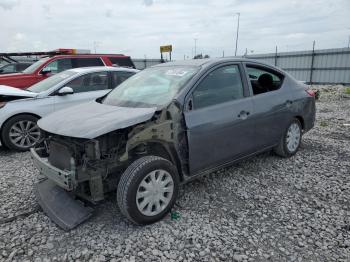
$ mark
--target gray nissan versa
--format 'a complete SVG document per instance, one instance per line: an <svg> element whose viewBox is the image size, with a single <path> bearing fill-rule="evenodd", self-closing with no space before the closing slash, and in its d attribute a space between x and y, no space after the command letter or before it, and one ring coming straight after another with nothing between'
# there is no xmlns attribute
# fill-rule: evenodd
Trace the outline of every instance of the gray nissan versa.
<svg viewBox="0 0 350 262"><path fill-rule="evenodd" d="M287 73L275 67L252 60L232 58L172 62L158 65L144 70L130 78L106 95L94 101L56 112L37 121L44 138L31 152L35 164L46 179L36 185L37 198L44 211L60 226L65 229L73 228L91 215L93 210L90 204L104 199L107 192L117 192L117 202L122 213L132 222L138 224L146 224L158 221L171 209L175 202L180 184L266 150L271 150L283 157L290 157L298 151L303 134L314 126L315 116L315 106L314 93Z"/></svg>

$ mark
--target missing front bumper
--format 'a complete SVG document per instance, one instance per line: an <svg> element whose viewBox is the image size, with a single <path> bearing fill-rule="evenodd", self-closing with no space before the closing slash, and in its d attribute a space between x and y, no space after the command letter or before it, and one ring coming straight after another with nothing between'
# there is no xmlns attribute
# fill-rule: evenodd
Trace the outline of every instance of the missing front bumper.
<svg viewBox="0 0 350 262"><path fill-rule="evenodd" d="M44 212L48 215L50 219L54 221L58 226L67 231L74 228L86 220L92 215L93 209L90 207L86 207L82 202L75 199L62 188L57 185L53 182L47 179L40 182L35 185L35 191L37 199Z"/></svg>
<svg viewBox="0 0 350 262"><path fill-rule="evenodd" d="M65 189L70 191L73 190L73 180L75 175L74 171L70 171L62 170L58 168L55 167L49 163L47 158L41 158L39 154L40 154L40 149L38 149L38 153L36 148L31 148L31 156L34 164L40 172L42 174L51 180L53 180L56 184Z"/></svg>

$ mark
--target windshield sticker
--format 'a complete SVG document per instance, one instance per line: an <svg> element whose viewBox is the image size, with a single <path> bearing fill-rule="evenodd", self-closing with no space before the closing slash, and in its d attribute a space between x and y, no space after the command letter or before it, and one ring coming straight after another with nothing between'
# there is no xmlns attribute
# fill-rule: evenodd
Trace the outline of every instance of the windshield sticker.
<svg viewBox="0 0 350 262"><path fill-rule="evenodd" d="M167 71L166 70L166 75L176 76L180 76L181 77L188 73L189 72L181 69L171 69Z"/></svg>

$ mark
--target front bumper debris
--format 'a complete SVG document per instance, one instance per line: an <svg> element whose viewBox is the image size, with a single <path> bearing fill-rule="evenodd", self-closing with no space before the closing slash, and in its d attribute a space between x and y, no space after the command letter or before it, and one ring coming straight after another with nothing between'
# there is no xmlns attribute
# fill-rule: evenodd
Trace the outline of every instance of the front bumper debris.
<svg viewBox="0 0 350 262"><path fill-rule="evenodd" d="M54 221L58 226L67 231L74 228L86 220L92 215L93 209L90 207L86 207L82 202L75 199L68 193L64 189L57 185L52 181L45 179L35 185L35 191L37 199L44 212L48 215L50 219Z"/></svg>
<svg viewBox="0 0 350 262"><path fill-rule="evenodd" d="M51 165L46 158L40 157L40 149L31 148L31 154L34 164L46 179L40 182L35 185L35 193L38 201L43 210L58 226L67 231L77 226L86 220L92 215L93 209L90 207L86 207L82 202L77 200L70 194L66 191L73 191L73 181L75 175L74 171L68 171L59 169Z"/></svg>
<svg viewBox="0 0 350 262"><path fill-rule="evenodd" d="M74 171L68 171L59 169L53 166L48 162L47 158L41 158L38 154L35 148L31 148L31 156L34 164L40 172L43 175L54 182L61 187L69 191L73 190L73 186L72 179L74 179L75 175Z"/></svg>

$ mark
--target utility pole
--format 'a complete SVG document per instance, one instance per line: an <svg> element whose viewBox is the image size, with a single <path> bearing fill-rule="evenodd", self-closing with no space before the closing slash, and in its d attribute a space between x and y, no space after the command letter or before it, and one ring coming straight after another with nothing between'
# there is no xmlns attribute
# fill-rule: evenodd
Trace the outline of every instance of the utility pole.
<svg viewBox="0 0 350 262"><path fill-rule="evenodd" d="M194 58L196 56L196 52L197 40L199 39L195 38L194 39L194 44L195 42L194 49Z"/></svg>
<svg viewBox="0 0 350 262"><path fill-rule="evenodd" d="M238 12L233 16L238 15L238 19L236 32L236 36L235 51L235 57L237 54L238 38L239 34L239 27L240 17L240 13Z"/></svg>
<svg viewBox="0 0 350 262"><path fill-rule="evenodd" d="M93 43L94 49L95 54L96 54L96 50L99 44L99 42L98 41L94 41Z"/></svg>
<svg viewBox="0 0 350 262"><path fill-rule="evenodd" d="M315 39L313 42L313 46L311 60L310 75L310 77L309 84L312 85L313 79L314 62L315 52Z"/></svg>
<svg viewBox="0 0 350 262"><path fill-rule="evenodd" d="M278 55L277 57L278 48L276 44L275 52L275 56L274 65L277 66L277 61Z"/></svg>

